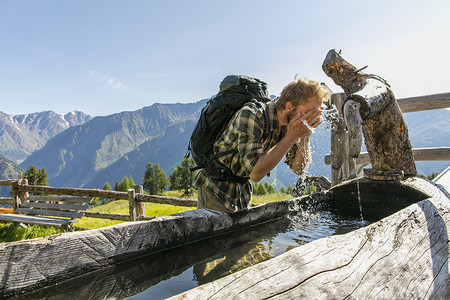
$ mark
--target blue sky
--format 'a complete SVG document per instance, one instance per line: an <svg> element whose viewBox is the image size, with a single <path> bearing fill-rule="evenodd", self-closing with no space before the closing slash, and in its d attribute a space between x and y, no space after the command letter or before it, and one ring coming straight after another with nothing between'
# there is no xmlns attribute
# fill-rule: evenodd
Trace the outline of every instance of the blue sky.
<svg viewBox="0 0 450 300"><path fill-rule="evenodd" d="M48 110L64 113L74 110L80 110L92 115L107 115L127 110L134 110L156 103L193 102L210 97L217 92L220 81L228 74L247 74L268 82L270 94L278 95L283 87L297 76L311 78L328 84L334 92L342 91L320 70L323 60L330 49L341 49L344 57L358 67L370 66L364 71L380 75L390 83L397 98L439 93L450 92L450 1L383 1L264 1L194 1L148 1L80 0L74 1L0 0L0 111L10 114L20 114Z"/></svg>

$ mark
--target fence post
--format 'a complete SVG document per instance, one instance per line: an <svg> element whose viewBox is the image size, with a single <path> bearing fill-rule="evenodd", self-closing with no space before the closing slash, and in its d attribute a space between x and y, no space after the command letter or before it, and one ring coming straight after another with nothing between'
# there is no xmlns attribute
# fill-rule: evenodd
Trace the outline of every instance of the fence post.
<svg viewBox="0 0 450 300"><path fill-rule="evenodd" d="M349 150L348 133L344 122L342 109L342 105L345 99L345 93L336 93L331 95L331 103L336 106L336 107L339 112L340 118L336 122L332 128L331 133L331 187L347 179L350 175L350 170L352 166L349 165L354 162L349 160Z"/></svg>
<svg viewBox="0 0 450 300"><path fill-rule="evenodd" d="M138 218L142 216L144 217L146 216L145 209L145 202L138 201ZM137 185L133 187L135 188L134 189L137 194L142 194L144 193L142 185Z"/></svg>
<svg viewBox="0 0 450 300"><path fill-rule="evenodd" d="M13 200L13 209L14 211L20 206L21 202L19 195L19 189L18 189L20 178L19 180L14 182L11 184L11 188Z"/></svg>
<svg viewBox="0 0 450 300"><path fill-rule="evenodd" d="M138 208L135 197L135 193L136 193L134 189L128 189L128 193L129 207L130 217L131 221L136 221L138 216Z"/></svg>
<svg viewBox="0 0 450 300"><path fill-rule="evenodd" d="M29 193L25 191L26 192L23 192L19 193L20 198L21 202L21 203L26 202L28 201ZM19 184L22 185L28 185L28 179L19 179Z"/></svg>

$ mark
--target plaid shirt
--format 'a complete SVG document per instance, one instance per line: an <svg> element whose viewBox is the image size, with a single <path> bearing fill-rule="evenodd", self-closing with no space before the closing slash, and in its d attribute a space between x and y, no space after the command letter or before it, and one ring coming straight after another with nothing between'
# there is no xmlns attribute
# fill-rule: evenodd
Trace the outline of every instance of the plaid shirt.
<svg viewBox="0 0 450 300"><path fill-rule="evenodd" d="M236 113L230 122L228 127L214 145L214 153L219 153L231 150L238 150L233 153L220 157L219 160L231 169L234 175L244 177L248 177L259 158L263 154L278 143L284 135L280 130L275 103L276 99L264 105L257 103L249 103ZM198 188L203 186L209 191L217 195L218 197L228 209L235 211L249 207L251 201L252 189L252 184L250 180L243 184L234 182L218 181L211 179L201 170L196 177L194 181L194 186ZM266 133L267 138L263 141L265 122L264 109L268 110L269 134Z"/></svg>

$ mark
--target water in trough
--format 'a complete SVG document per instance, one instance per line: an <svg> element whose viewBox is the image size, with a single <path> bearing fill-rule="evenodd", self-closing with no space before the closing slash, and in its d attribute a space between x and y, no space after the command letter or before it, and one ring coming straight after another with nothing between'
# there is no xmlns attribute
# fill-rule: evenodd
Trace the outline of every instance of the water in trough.
<svg viewBox="0 0 450 300"><path fill-rule="evenodd" d="M84 298L93 299L163 299L173 296L202 284L212 281L284 253L289 250L317 239L332 235L343 234L369 224L368 220L363 222L358 216L352 217L342 217L331 211L320 211L315 213L307 212L302 212L229 234L190 244L185 246L156 253L88 274L18 297L24 299L80 299Z"/></svg>

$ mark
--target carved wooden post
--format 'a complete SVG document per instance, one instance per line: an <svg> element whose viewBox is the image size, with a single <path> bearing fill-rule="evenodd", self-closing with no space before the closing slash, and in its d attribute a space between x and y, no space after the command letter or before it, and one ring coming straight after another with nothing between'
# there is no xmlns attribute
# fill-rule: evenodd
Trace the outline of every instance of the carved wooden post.
<svg viewBox="0 0 450 300"><path fill-rule="evenodd" d="M346 179L350 176L349 164L348 141L348 135L346 131L344 121L342 118L338 118L335 122L331 130L331 155L332 159L331 164L331 185L333 186L341 182ZM336 106L339 112L340 116L342 116L342 105L345 98L345 94L343 93L331 94L331 104Z"/></svg>
<svg viewBox="0 0 450 300"><path fill-rule="evenodd" d="M131 222L132 221L136 221L138 217L138 204L137 206L135 195L136 193L134 189L128 189L129 210Z"/></svg>
<svg viewBox="0 0 450 300"><path fill-rule="evenodd" d="M144 217L146 216L145 209L145 202L139 201L138 204L138 218L142 217L140 216ZM134 189L137 194L142 194L144 193L143 186L141 185L138 185L134 186Z"/></svg>
<svg viewBox="0 0 450 300"><path fill-rule="evenodd" d="M360 113L361 117L364 122L363 127L365 142L372 164L375 169L382 168L392 168L404 171L405 175L415 175L417 174L412 151L404 118L393 93L386 82L378 76L369 74L365 74L346 61L334 50L330 50L325 59L322 66L324 71L334 82L342 87L347 96L345 101L355 101L360 103Z"/></svg>

